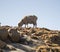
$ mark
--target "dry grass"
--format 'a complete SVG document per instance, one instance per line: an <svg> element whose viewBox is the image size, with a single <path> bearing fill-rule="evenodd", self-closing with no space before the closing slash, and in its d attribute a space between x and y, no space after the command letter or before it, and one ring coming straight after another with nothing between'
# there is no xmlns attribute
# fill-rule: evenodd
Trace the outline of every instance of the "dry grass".
<svg viewBox="0 0 60 52"><path fill-rule="evenodd" d="M60 32L58 31L53 30L53 31L49 29L43 28L30 28L32 27L28 28L20 28L16 27L18 32L20 36L20 38L24 37L25 39L25 41L21 43L27 43L29 44L27 46L31 47L32 43L31 45L31 41L30 40L31 40L35 40L39 42L40 40L39 39L41 39L41 42L42 40L45 44L44 45L40 45L40 43L37 43L33 41L34 46L33 44L32 48L35 50L37 51L35 52L41 52L39 51L44 52L54 51L55 52L55 51L58 52L59 51L60 52ZM3 28L3 27L0 27L0 29ZM11 49L11 46L8 47ZM7 26L6 29L8 29ZM27 38L25 36L26 34ZM18 43L20 44L21 42ZM8 45L7 42L6 44ZM29 40L29 38L31 39ZM28 40L30 41L26 41ZM4 27L4 28L5 28L6 27ZM10 26L10 28L11 28L11 27ZM3 35L4 35L4 34L3 33ZM17 35L16 34L16 36L17 36ZM5 41L4 40L4 42L5 42ZM36 45L35 46L35 44L36 44ZM18 46L19 46L19 45L18 44ZM26 46L26 45L25 44L25 46ZM37 45L38 45L38 46L37 47ZM35 48L34 49L34 47L35 47ZM19 49L20 49L20 48L19 47Z"/></svg>

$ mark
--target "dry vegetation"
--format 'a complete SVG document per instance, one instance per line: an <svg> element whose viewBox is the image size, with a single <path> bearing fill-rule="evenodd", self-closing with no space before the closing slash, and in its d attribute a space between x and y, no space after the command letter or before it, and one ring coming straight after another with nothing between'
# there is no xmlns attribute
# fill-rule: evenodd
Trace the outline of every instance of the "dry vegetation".
<svg viewBox="0 0 60 52"><path fill-rule="evenodd" d="M57 51L55 52L60 52L60 31L52 30L50 30L46 28L30 28L32 27L28 28L26 28L20 27L22 28L17 27L3 26L1 26L0 29L0 51L5 52L9 52L10 50L10 52L14 51L19 52L17 51L21 52L20 51L23 52L23 51L27 52L48 52L51 51L49 52L55 51L53 52ZM22 50L22 51L21 51L21 50Z"/></svg>

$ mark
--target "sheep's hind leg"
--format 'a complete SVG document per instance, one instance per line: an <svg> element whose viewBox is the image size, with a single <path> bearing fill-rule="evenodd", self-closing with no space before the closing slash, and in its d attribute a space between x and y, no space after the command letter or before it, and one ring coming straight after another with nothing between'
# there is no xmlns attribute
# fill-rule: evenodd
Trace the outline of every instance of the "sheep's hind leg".
<svg viewBox="0 0 60 52"><path fill-rule="evenodd" d="M27 27L28 29L28 25L27 23Z"/></svg>

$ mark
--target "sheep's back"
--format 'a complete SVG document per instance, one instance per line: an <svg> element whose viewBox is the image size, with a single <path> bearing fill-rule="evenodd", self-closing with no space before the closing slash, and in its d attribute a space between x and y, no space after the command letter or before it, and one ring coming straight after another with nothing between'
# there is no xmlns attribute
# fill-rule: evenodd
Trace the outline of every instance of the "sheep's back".
<svg viewBox="0 0 60 52"><path fill-rule="evenodd" d="M28 16L27 19L28 23L32 23L36 22L37 18L37 17L32 16Z"/></svg>

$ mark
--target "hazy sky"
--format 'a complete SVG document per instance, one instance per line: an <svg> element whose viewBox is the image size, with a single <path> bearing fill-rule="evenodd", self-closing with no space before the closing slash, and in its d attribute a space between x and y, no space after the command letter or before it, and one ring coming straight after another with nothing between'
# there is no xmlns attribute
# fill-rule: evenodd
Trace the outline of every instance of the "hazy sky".
<svg viewBox="0 0 60 52"><path fill-rule="evenodd" d="M36 15L38 18L37 23L39 28L40 26L42 28L43 27L51 29L55 29L58 30L59 29L60 31L60 0L0 0L0 21L2 24L3 25L17 26L18 23L24 16L29 15Z"/></svg>

